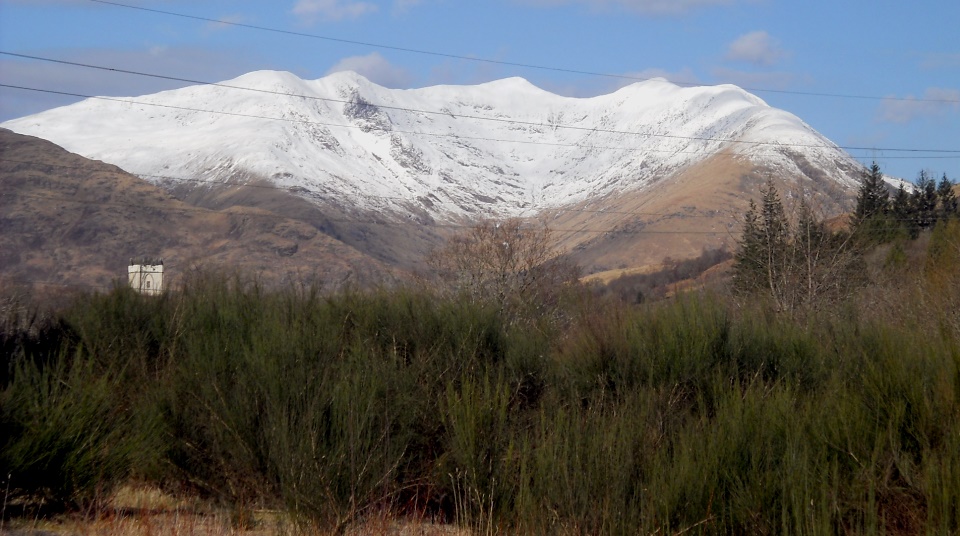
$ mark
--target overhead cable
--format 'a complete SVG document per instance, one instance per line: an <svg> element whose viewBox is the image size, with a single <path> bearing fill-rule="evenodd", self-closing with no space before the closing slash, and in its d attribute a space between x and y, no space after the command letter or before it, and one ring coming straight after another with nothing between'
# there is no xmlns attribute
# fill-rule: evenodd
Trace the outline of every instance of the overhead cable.
<svg viewBox="0 0 960 536"><path fill-rule="evenodd" d="M373 48L495 65L545 71L636 81L646 81L656 78L599 72L560 67L508 61L449 53L327 36L314 33L295 31L220 19L211 18L105 0L88 0L89 2L193 20L279 34ZM873 100L888 100L943 103L960 103L959 99L902 98L833 93L743 87L746 91L820 97ZM677 85L692 87L704 85L695 83L671 82Z"/></svg>
<svg viewBox="0 0 960 536"><path fill-rule="evenodd" d="M594 149L629 151L651 151L651 149L636 147L616 147L527 140L514 140L444 133L432 133L343 124L284 117L274 117L242 113L203 109L149 102L127 98L97 96L71 92L30 87L0 83L0 87L50 94L116 102L132 105L147 106L220 115L342 128L374 130L429 137L446 137L459 139L560 147L576 147ZM759 146L808 148L834 150L840 149L848 150L923 153L935 153L960 154L960 149L885 148L814 144L784 143L776 141L755 141L724 138L719 138L624 131L608 131L583 127L577 127L583 130L636 136ZM681 151L664 151L672 153Z"/></svg>

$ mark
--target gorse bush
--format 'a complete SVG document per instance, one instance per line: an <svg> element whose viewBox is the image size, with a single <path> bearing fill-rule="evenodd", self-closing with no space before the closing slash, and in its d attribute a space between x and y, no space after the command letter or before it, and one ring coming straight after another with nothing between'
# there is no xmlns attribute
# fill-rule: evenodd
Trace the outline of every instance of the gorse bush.
<svg viewBox="0 0 960 536"><path fill-rule="evenodd" d="M564 322L517 319L518 312L458 294L439 296L420 288L322 293L313 288L266 290L254 282L198 276L176 292L149 298L122 289L85 296L40 324L7 322L2 338L8 372L0 397L0 471L11 476L11 495L84 504L129 478L192 489L240 510L261 507L282 508L306 524L339 532L373 512L433 517L487 532L596 534L687 533L717 534L954 533L960 530L960 344L947 307L927 308L934 330L876 320L869 310L839 307L809 319L770 314L762 305L730 308L721 299L695 295L635 308L590 296L562 303ZM919 284L918 298L943 280L931 270ZM950 245L951 234L932 242Z"/></svg>
<svg viewBox="0 0 960 536"><path fill-rule="evenodd" d="M143 404L143 400L132 400L117 394L125 389L118 374L98 371L97 362L79 345L73 350L63 349L60 354L39 362L26 358L14 362L13 380L0 395L0 428L3 436L0 463L13 489L59 506L98 500L116 484L130 477L135 468L148 468L156 463L161 453L160 433L162 422L157 414Z"/></svg>

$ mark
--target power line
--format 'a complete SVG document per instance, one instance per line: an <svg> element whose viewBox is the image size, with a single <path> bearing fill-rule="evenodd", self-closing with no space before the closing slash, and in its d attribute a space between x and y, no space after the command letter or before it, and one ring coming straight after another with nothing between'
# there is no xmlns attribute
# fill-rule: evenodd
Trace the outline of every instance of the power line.
<svg viewBox="0 0 960 536"><path fill-rule="evenodd" d="M10 52L0 51L2 55L112 72L215 87L255 92L265 94L297 98L342 104L353 104L351 100L255 88L183 78L171 76L89 64ZM466 119L539 127L545 126L543 122L526 121L522 120L454 113L447 111L428 110L367 102L366 104L382 109ZM656 137L674 137L669 135L663 135L580 126L557 123L548 123L550 129L565 129L581 131Z"/></svg>
<svg viewBox="0 0 960 536"><path fill-rule="evenodd" d="M302 221L295 218L273 213L232 213L219 210L192 206L173 208L155 204L131 203L126 203L111 201L101 201L71 197L65 197L34 194L23 192L0 193L0 199L9 195L31 198L74 203L116 207L149 208L184 213L193 212L207 214L215 214L245 218L258 218ZM410 226L458 229L474 229L477 225L450 223L396 220L363 220L351 218L339 218L323 215L323 221L338 223L349 223L390 227ZM605 234L613 232L628 234L687 235L708 235L729 234L730 230L718 231L698 231L640 230L620 229L615 227L608 229L567 229L549 228L552 232L575 234ZM243 208L256 208L239 206Z"/></svg>
<svg viewBox="0 0 960 536"><path fill-rule="evenodd" d="M1 55L105 71L228 89L247 91L271 95L297 98L342 104L352 104L351 100L247 87L131 70L69 61L45 57L0 51ZM542 122L454 113L446 111L427 110L376 103L366 103L372 106L382 109L474 120L538 127L545 126ZM731 143L749 143L738 140L719 138L711 138L648 133L591 127L584 127L550 122L547 126L552 129L564 129L584 132L639 136L644 137L659 137L692 140ZM890 149L837 146L845 150L877 150L906 151L906 149ZM831 148L828 146L770 143L779 146ZM709 153L714 151L689 151L690 154ZM917 152L941 152L938 150L917 150ZM677 153L678 151L664 151L663 152ZM748 142L760 144L765 142ZM212 110L207 113L218 113ZM631 150L625 148L617 150ZM336 125L344 127L349 125Z"/></svg>
<svg viewBox="0 0 960 536"><path fill-rule="evenodd" d="M176 177L172 176L123 170L121 171L138 177L155 179L161 181L181 182L216 185L234 188L254 188L294 193L293 188L287 188L272 184L240 183L232 183L210 179ZM711 218L717 215L706 215L684 214L677 212L665 213L595 209L589 209L554 207L545 207L538 210L542 212L572 212L596 214L647 216L654 216L669 217L674 216ZM19 160L0 156L0 162L78 170L87 170L85 166L71 166L38 161ZM359 199L389 200L409 202L413 199L397 196L387 196L343 193L344 196Z"/></svg>
<svg viewBox="0 0 960 536"><path fill-rule="evenodd" d="M312 33L294 31L264 26L186 14L104 0L87 0L101 4L204 22L219 24L279 34L380 49L488 64L537 70L637 81L647 81L654 78L600 72L499 60L405 47L333 37ZM941 103L960 103L958 99L941 99L886 97L836 93L814 92L742 87L745 91L820 97L872 100L886 100ZM694 87L702 84L678 82L670 82L680 86Z"/></svg>
<svg viewBox="0 0 960 536"><path fill-rule="evenodd" d="M690 136L597 129L582 127L570 127L586 131L684 140L788 148L805 148L835 150L849 150L949 154L960 154L960 149L938 149L888 148L790 143L783 143L775 141L755 141L695 136ZM149 102L125 98L108 97L0 83L0 87L51 94L115 102L127 104L229 116L340 128L359 129L365 128L357 125L350 125L294 118L274 117L216 110L211 110ZM366 127L367 130L374 130L419 136L454 138L458 139L559 147L573 147L591 149L678 153L683 154L683 151L660 150L635 147L619 147L525 140L513 140L475 136L466 136L449 133L433 133L399 130L380 127ZM539 123L530 123L539 126L544 126Z"/></svg>
<svg viewBox="0 0 960 536"><path fill-rule="evenodd" d="M73 197L63 197L15 191L0 194L0 199L10 195L37 199L117 207L150 208L175 212L191 212L229 216L287 220L296 218L274 213L236 213L224 212L235 206L242 208L256 208L236 205L223 209L215 209L192 206L172 208L163 205L92 200ZM402 226L413 225L442 228L463 229L474 229L475 225L467 224L395 220L362 220L354 218L340 218L321 215L324 221L338 223L351 223L386 226ZM549 228L554 232L575 234L579 233L602 234L614 232L630 234L703 235L729 234L730 230L716 231L628 230L613 227L606 229L569 229ZM668 217L674 216L683 219L691 216L680 213L643 213L639 212L568 209L575 212L602 213L614 215L648 215ZM913 222L914 218L888 218L889 221ZM707 218L720 216L720 214L695 216ZM545 209L548 213L552 209Z"/></svg>
<svg viewBox="0 0 960 536"><path fill-rule="evenodd" d="M715 218L720 214L690 214L679 212L666 213L599 209L590 209L566 207L545 207L538 210L542 213L569 212L605 215L620 215L644 217L654 217L709 218ZM287 188L271 184L243 183L232 183L220 181L213 179L189 178L147 173L141 173L120 169L125 173L139 177L144 177L164 181L194 183L199 184L218 185L230 188L252 188L294 193L293 188ZM88 170L85 166L72 166L39 161L24 160L8 158L0 155L0 162L75 170ZM371 199L410 202L410 198L395 196L387 196L343 193L343 196L359 199Z"/></svg>
<svg viewBox="0 0 960 536"><path fill-rule="evenodd" d="M241 183L232 183L210 179L178 177L167 175L131 172L118 167L121 172L138 177L146 177L163 181L182 182L223 186L229 188L251 188L277 191L296 194L295 187L284 187L273 184ZM692 218L715 218L722 214L690 214L679 212L652 212L560 207L545 207L538 210L545 213L562 212L570 212L614 215ZM89 171L89 166L57 164L43 161L15 159L0 155L0 162L82 171ZM406 197L343 193L343 196L358 199L371 199L409 202L413 200ZM0 198L11 194L38 198L42 197L54 200L75 201L97 203L94 201L44 196L22 192L0 193ZM209 213L223 213L218 209L191 206L168 210L195 211ZM353 219L338 219L325 217L330 222L349 222L373 224L383 224L383 221L365 221ZM473 228L474 225L433 223L428 225L440 227L465 228ZM242 214L243 216L272 217L293 219L276 214ZM910 218L893 219L889 221L914 221ZM614 229L590 231L599 233L616 231ZM147 206L120 203L116 206ZM153 205L154 208L168 208L158 205ZM325 201L336 201L332 196ZM79 185L75 185L77 193ZM242 207L246 205L235 205ZM412 222L401 222L405 224Z"/></svg>

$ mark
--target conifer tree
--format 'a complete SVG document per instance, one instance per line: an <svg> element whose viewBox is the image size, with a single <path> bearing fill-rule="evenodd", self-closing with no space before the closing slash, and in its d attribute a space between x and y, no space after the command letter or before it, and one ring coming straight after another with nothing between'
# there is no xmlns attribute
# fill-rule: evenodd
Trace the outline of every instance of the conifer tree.
<svg viewBox="0 0 960 536"><path fill-rule="evenodd" d="M793 226L787 218L782 202L771 181L761 188L761 203L759 207L751 200L744 219L743 233L733 262L734 289L743 294L764 294L771 298L778 311L811 310L828 301L842 298L859 279L859 253L851 245L851 234L830 233L805 201L800 202L797 218Z"/></svg>
<svg viewBox="0 0 960 536"><path fill-rule="evenodd" d="M905 229L911 238L916 238L918 233L918 229L914 223L915 215L912 207L911 196L906 190L902 181L892 201L891 214L898 228Z"/></svg>
<svg viewBox="0 0 960 536"><path fill-rule="evenodd" d="M788 272L786 268L790 261L788 247L789 235L790 231L781 199L772 181L768 181L765 187L761 188L762 202L761 210L762 232L762 245L768 284L775 297L781 296L785 278ZM780 303L781 309L785 305Z"/></svg>
<svg viewBox="0 0 960 536"><path fill-rule="evenodd" d="M940 211L940 218L946 220L957 216L958 208L958 200L954 191L952 182L947 178L946 173L944 173L937 187L937 195L939 199Z"/></svg>
<svg viewBox="0 0 960 536"><path fill-rule="evenodd" d="M857 200L857 204L853 218L853 225L857 227L874 217L887 213L889 195L879 166L875 161L867 171L863 174Z"/></svg>
<svg viewBox="0 0 960 536"><path fill-rule="evenodd" d="M915 215L915 224L921 230L933 227L937 220L937 212L938 200L936 184L926 171L921 171L916 182L916 187L913 194L912 199L913 210Z"/></svg>
<svg viewBox="0 0 960 536"><path fill-rule="evenodd" d="M766 290L775 301L778 308L782 310L790 306L783 301L785 280L791 272L789 268L792 258L789 250L790 228L778 193L771 180L761 188L761 203L759 207L751 200L745 219L743 233L738 253L735 257L734 272L735 288L741 291L750 292Z"/></svg>
<svg viewBox="0 0 960 536"><path fill-rule="evenodd" d="M759 223L758 208L755 202L751 198L746 214L745 212L742 234L734 260L733 271L734 286L737 290L745 292L754 291L763 287L762 283L765 272L762 251L762 236Z"/></svg>

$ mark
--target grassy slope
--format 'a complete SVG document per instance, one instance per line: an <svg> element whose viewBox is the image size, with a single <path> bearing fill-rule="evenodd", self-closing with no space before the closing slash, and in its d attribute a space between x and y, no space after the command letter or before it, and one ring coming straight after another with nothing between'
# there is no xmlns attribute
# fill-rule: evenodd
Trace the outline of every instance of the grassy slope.
<svg viewBox="0 0 960 536"><path fill-rule="evenodd" d="M621 269L643 271L662 264L667 257L680 260L696 257L705 249L714 249L725 246L732 251L739 236L739 217L746 211L748 200L759 197L759 188L767 178L774 178L779 191L786 193L802 188L815 208L826 216L848 211L855 192L840 192L827 180L804 177L791 177L786 180L781 179L782 172L763 169L730 154L721 153L641 191L622 194L581 207L585 212L561 212L547 223L553 228L566 230L588 230L583 233L557 233L560 247L589 274ZM609 233L590 232L599 229L615 229Z"/></svg>

